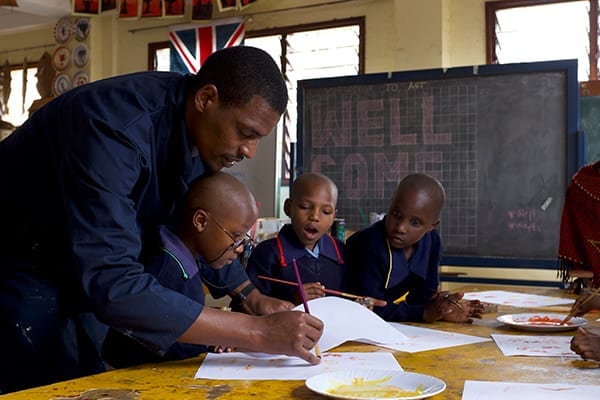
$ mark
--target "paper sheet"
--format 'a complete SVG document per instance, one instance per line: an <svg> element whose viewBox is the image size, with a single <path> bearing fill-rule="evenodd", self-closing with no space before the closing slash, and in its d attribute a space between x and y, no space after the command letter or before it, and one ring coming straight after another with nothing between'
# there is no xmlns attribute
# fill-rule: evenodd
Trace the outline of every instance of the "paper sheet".
<svg viewBox="0 0 600 400"><path fill-rule="evenodd" d="M356 341L374 344L395 343L405 341L407 337L373 312L356 302L333 296L322 297L308 301L310 313L324 322L324 330L319 343L320 348L323 352L333 348L347 341ZM294 310L304 311L303 305L299 305Z"/></svg>
<svg viewBox="0 0 600 400"><path fill-rule="evenodd" d="M209 353L197 371L195 378L239 380L302 380L321 373L357 369L403 371L391 352L357 353L324 353L320 364L314 366L299 358L295 357L270 355L262 353L237 353Z"/></svg>
<svg viewBox="0 0 600 400"><path fill-rule="evenodd" d="M482 342L491 341L491 339L457 333L450 332L427 328L418 327L399 323L391 323L389 324L402 333L407 336L406 340L400 342L389 344L381 344L381 346L395 350L413 353L417 352L470 344Z"/></svg>
<svg viewBox="0 0 600 400"><path fill-rule="evenodd" d="M507 382L466 381L464 387L462 400L499 400L516 399L539 400L596 400L600 398L600 386L594 385L577 385L556 383L555 384L519 383Z"/></svg>
<svg viewBox="0 0 600 400"><path fill-rule="evenodd" d="M574 303L574 299L566 299L555 297L538 295L528 294L498 290L486 291L465 293L463 299L468 300L478 300L490 303L508 306L528 308L542 307L552 305L557 305L570 304Z"/></svg>
<svg viewBox="0 0 600 400"><path fill-rule="evenodd" d="M573 336L552 336L548 335L544 336L513 335L497 334L491 334L492 338L505 356L516 356L514 355L529 356L560 357L580 357L576 353L570 350L570 342Z"/></svg>

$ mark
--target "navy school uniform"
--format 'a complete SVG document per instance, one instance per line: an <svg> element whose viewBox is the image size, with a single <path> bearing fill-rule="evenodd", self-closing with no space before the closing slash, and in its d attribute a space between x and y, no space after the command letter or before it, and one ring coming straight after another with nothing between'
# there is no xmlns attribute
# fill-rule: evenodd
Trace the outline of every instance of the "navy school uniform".
<svg viewBox="0 0 600 400"><path fill-rule="evenodd" d="M199 304L201 310L205 302L205 296L202 284L203 280L215 298L224 296L247 279L242 267L232 268L226 266L216 271L207 264L195 259L189 250L181 240L165 226L161 226L159 231L161 244L155 258L146 265L146 271L154 276L164 286L182 294ZM117 368L121 368L144 363L177 360L196 356L206 351L208 346L182 343L175 343L168 348L166 352L162 352L151 343L147 343L135 337L129 331L110 328L103 345L102 353L106 362ZM226 285L222 285L218 282L230 282Z"/></svg>
<svg viewBox="0 0 600 400"><path fill-rule="evenodd" d="M0 349L0 392L4 393L99 372L104 369L100 352L107 325L129 331L146 343L152 343L164 353L195 320L202 308L198 302L162 285L151 275L144 272L144 262L156 246L145 238L159 225L171 223L173 210L193 179L206 173L202 160L193 156L195 149L184 121L184 106L190 77L175 73L143 72L93 82L68 91L40 109L10 136L0 142L0 199Z"/></svg>
<svg viewBox="0 0 600 400"><path fill-rule="evenodd" d="M319 282L327 288L338 290L345 290L346 286L347 267L344 263L345 257L344 243L328 234L323 235L317 243L319 251L318 258L314 257L298 239L291 224L286 224L281 229L276 238L269 239L258 244L250 256L246 270L250 279L260 291L264 294L294 303L294 295L299 289L295 286L272 282L257 277L262 275L293 282L297 282L293 262L295 258L303 284L304 283Z"/></svg>
<svg viewBox="0 0 600 400"><path fill-rule="evenodd" d="M422 321L424 308L431 297L437 292L439 283L439 267L442 251L442 243L438 232L434 230L424 235L422 239L414 245L413 253L409 261L405 259L403 249L395 249L388 245L385 229L385 218L354 234L347 240L346 249L349 266L350 286L353 293L388 301L386 307L374 307L373 311L387 321ZM408 292L405 302L394 304L394 300L398 299Z"/></svg>

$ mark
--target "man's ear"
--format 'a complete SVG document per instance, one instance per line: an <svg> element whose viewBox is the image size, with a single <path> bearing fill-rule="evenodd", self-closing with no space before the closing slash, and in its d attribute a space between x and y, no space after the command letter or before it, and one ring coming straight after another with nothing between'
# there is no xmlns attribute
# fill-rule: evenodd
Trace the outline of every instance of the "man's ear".
<svg viewBox="0 0 600 400"><path fill-rule="evenodd" d="M202 112L206 110L211 103L215 103L218 99L218 91L215 85L207 84L201 88L196 92L195 99L195 107L198 111Z"/></svg>
<svg viewBox="0 0 600 400"><path fill-rule="evenodd" d="M192 219L192 224L197 232L202 232L206 227L208 223L208 218L207 213L205 210L201 209L197 209L194 213Z"/></svg>
<svg viewBox="0 0 600 400"><path fill-rule="evenodd" d="M291 199L287 198L284 203L284 213L289 217L291 217Z"/></svg>

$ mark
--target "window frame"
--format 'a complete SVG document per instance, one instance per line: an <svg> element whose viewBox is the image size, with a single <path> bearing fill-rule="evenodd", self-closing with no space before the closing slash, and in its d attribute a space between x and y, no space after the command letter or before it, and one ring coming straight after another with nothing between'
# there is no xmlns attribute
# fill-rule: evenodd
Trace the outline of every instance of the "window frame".
<svg viewBox="0 0 600 400"><path fill-rule="evenodd" d="M581 0L504 0L500 1L487 1L485 4L485 20L486 42L486 64L498 64L496 50L497 38L495 29L497 24L496 12L500 10L523 7L546 5L579 1ZM598 0L588 0L590 5L589 20L589 52L588 56L590 76L589 74L589 80L594 81L598 80L598 58L599 54L598 45Z"/></svg>

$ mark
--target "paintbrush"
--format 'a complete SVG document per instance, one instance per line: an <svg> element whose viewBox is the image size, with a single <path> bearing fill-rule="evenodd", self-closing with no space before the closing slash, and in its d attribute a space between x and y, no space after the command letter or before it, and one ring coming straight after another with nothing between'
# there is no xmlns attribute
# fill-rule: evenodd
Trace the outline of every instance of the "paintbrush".
<svg viewBox="0 0 600 400"><path fill-rule="evenodd" d="M308 303L306 296L301 279L297 264L295 259L293 259L293 264L297 280L297 284L299 288L300 293L303 303L304 309L307 314L310 314ZM321 354L320 349L318 343L315 343L315 348L316 356L321 359Z"/></svg>
<svg viewBox="0 0 600 400"><path fill-rule="evenodd" d="M583 305L589 301L598 294L600 293L600 287L597 288L597 289L588 296L579 304L580 306ZM572 310L562 322L561 320L561 325L563 325L567 323L574 315L574 313Z"/></svg>
<svg viewBox="0 0 600 400"><path fill-rule="evenodd" d="M366 296L360 296L344 292L325 288L322 290L326 293L343 297L354 299L361 299ZM294 286L298 286L298 283L280 279L270 277L261 275L258 275L258 278L270 281Z"/></svg>

